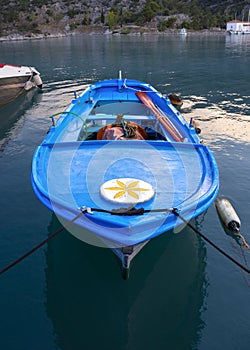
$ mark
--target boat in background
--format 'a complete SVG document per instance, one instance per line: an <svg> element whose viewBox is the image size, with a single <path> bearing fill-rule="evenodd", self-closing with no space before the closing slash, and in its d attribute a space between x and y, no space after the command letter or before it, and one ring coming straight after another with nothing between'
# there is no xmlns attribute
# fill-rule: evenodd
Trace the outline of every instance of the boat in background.
<svg viewBox="0 0 250 350"><path fill-rule="evenodd" d="M34 67L24 66L20 66L9 64L0 64L0 106L6 104L28 91L35 87L42 88L42 80L38 71Z"/></svg>
<svg viewBox="0 0 250 350"><path fill-rule="evenodd" d="M180 35L186 36L187 35L187 31L186 28L181 28L180 33Z"/></svg>
<svg viewBox="0 0 250 350"><path fill-rule="evenodd" d="M120 74L118 79L106 80L92 84L81 94L75 97L72 102L56 121L56 115L51 116L52 125L45 139L35 152L33 159L31 179L34 191L40 201L57 215L59 219L69 232L79 239L93 245L110 248L121 260L125 278L127 278L131 261L136 255L150 240L183 224L180 215L188 221L204 212L216 199L219 186L219 180L216 162L209 148L201 142L192 123L188 123L170 102L169 98L164 96L149 84L135 80L123 79Z"/></svg>

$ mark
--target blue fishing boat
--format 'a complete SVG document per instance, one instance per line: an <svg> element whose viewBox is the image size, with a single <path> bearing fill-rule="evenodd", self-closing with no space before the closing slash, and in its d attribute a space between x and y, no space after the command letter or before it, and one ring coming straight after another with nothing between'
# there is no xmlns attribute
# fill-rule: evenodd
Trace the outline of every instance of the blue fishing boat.
<svg viewBox="0 0 250 350"><path fill-rule="evenodd" d="M151 85L143 82L122 78L120 74L118 79L106 80L92 84L79 96L75 96L71 103L59 117L51 115L52 125L45 139L34 153L31 178L34 191L41 202L56 214L68 231L81 240L94 245L111 248L120 258L126 275L129 270L130 262L146 243L155 237L174 229L183 223L181 217L188 221L202 213L213 203L217 196L219 185L219 180L216 162L209 148L202 143L192 122L188 123L172 104L167 96L165 97Z"/></svg>

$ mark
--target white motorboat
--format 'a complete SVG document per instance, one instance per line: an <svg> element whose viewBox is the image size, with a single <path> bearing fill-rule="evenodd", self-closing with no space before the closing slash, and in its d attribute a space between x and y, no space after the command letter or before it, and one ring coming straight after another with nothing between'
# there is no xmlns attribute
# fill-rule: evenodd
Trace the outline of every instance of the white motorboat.
<svg viewBox="0 0 250 350"><path fill-rule="evenodd" d="M24 66L20 66L9 64L0 64L0 106L5 104L9 102L18 97L24 93L35 87L42 88L42 81L39 73L34 67Z"/></svg>
<svg viewBox="0 0 250 350"><path fill-rule="evenodd" d="M181 28L180 33L180 35L185 35L183 36L187 35L187 31L186 28Z"/></svg>

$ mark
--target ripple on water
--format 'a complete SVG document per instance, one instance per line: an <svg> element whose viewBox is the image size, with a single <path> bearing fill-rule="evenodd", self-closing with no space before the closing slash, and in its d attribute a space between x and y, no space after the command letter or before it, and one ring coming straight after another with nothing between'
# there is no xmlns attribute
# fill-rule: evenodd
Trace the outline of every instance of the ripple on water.
<svg viewBox="0 0 250 350"><path fill-rule="evenodd" d="M223 101L220 103L211 103L203 97L190 96L189 100L184 100L182 113L188 122L192 118L198 122L202 132L201 136L208 144L222 139L231 140L235 142L245 142L250 143L250 117L245 113L246 109L245 104L241 104L239 100L237 103L228 100L227 102Z"/></svg>

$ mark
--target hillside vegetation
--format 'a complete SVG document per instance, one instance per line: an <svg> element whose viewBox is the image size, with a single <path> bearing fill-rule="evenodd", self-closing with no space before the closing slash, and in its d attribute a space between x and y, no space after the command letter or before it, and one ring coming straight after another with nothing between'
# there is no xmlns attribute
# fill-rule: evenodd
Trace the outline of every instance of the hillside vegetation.
<svg viewBox="0 0 250 350"><path fill-rule="evenodd" d="M149 30L162 32L183 27L194 30L199 30L217 28L225 28L226 22L235 18L247 20L249 8L249 0L180 0L103 0L32 0L0 0L1 9L0 16L0 34L1 36L13 33L26 34L39 34L48 35L52 33L63 33L75 31L106 31L104 30L119 31L125 34L138 27L142 30Z"/></svg>

